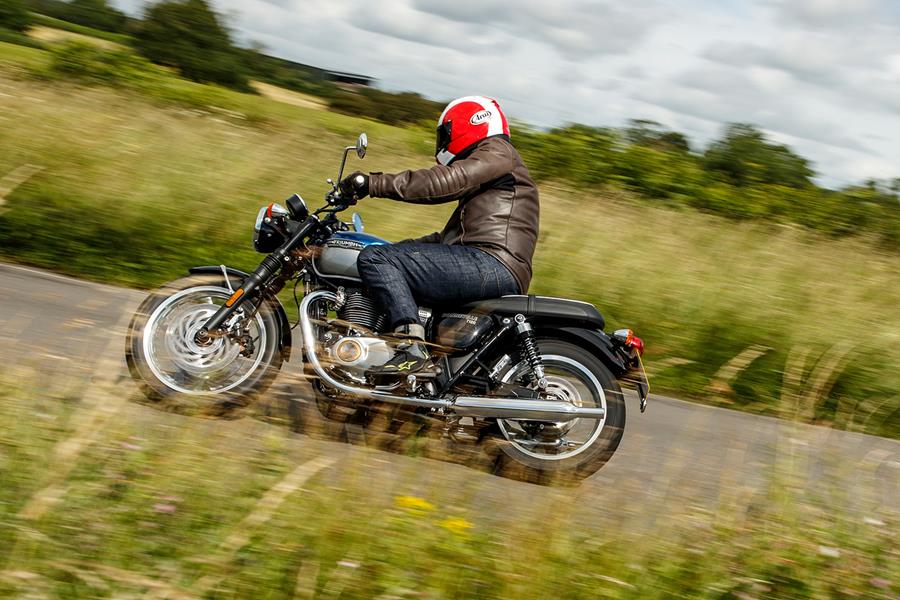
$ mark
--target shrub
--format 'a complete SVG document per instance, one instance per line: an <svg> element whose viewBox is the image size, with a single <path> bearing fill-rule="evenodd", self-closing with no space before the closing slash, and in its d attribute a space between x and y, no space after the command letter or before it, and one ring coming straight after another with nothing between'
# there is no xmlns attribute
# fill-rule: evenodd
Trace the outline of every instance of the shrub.
<svg viewBox="0 0 900 600"><path fill-rule="evenodd" d="M52 46L50 50L52 57L48 69L32 71L38 77L73 79L82 83L103 84L134 90L164 104L178 104L206 111L218 112L246 123L260 124L266 121L265 115L253 105L249 106L240 100L240 96L221 87L188 81L165 69L157 66L128 50L111 50L80 42L71 41L64 44Z"/></svg>
<svg viewBox="0 0 900 600"><path fill-rule="evenodd" d="M41 49L45 47L43 43L23 33L6 29L0 28L0 42L1 42Z"/></svg>
<svg viewBox="0 0 900 600"><path fill-rule="evenodd" d="M808 160L796 154L789 147L769 142L761 131L751 124L732 123L726 127L724 137L710 145L704 155L705 166L708 172L719 176L740 187L763 183L784 185L801 188L812 186L811 178L814 174Z"/></svg>
<svg viewBox="0 0 900 600"><path fill-rule="evenodd" d="M371 88L364 88L357 91L342 90L329 98L329 107L334 111L353 116L368 118L392 125L417 125L425 122L432 123L436 121L444 107L444 103L429 100L416 93L406 92L397 94Z"/></svg>
<svg viewBox="0 0 900 600"><path fill-rule="evenodd" d="M0 4L0 29L6 29L18 32L22 32L28 29L32 21L31 16L23 0L3 0Z"/></svg>
<svg viewBox="0 0 900 600"><path fill-rule="evenodd" d="M143 20L135 29L135 45L142 54L153 62L178 69L184 77L200 82L212 82L243 91L250 91L239 50L233 46L230 35L206 0L165 0L147 8Z"/></svg>
<svg viewBox="0 0 900 600"><path fill-rule="evenodd" d="M64 18L74 23L110 32L122 32L126 23L126 16L121 12L113 7L105 0L71 0L67 5Z"/></svg>
<svg viewBox="0 0 900 600"><path fill-rule="evenodd" d="M50 66L50 73L54 75L107 84L130 85L140 84L160 75L159 69L143 58L127 50L110 50L82 42L72 41L50 48L53 56Z"/></svg>

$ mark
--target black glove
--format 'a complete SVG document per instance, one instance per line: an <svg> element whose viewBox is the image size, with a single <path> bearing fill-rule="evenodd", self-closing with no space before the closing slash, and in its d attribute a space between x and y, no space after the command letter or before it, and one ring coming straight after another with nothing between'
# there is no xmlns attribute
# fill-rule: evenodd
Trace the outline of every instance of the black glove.
<svg viewBox="0 0 900 600"><path fill-rule="evenodd" d="M347 176L340 182L339 187L342 196L347 199L360 199L366 197L369 192L369 176L361 172L357 171Z"/></svg>

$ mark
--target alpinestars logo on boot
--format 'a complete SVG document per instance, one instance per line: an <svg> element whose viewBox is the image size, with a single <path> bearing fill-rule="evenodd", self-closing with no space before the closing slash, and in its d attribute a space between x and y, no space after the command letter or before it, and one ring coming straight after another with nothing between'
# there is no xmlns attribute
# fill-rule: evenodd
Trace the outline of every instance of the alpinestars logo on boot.
<svg viewBox="0 0 900 600"><path fill-rule="evenodd" d="M401 363L397 365L385 365L384 369L396 369L400 371L409 370L416 364L416 361L412 360L414 361L409 361Z"/></svg>

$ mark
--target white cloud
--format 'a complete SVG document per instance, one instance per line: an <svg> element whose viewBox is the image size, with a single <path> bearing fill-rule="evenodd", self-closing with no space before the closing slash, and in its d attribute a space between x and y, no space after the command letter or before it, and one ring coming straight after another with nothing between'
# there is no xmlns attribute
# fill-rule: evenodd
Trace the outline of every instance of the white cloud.
<svg viewBox="0 0 900 600"><path fill-rule="evenodd" d="M828 27L837 24L844 26L849 23L866 22L873 14L885 9L891 0L784 0L776 3L779 7L779 16L807 26L819 27L823 26Z"/></svg>
<svg viewBox="0 0 900 600"><path fill-rule="evenodd" d="M611 0L557 0L550 2L543 0L519 0L515 2L500 0L412 0L413 7L432 17L445 18L463 24L476 24L507 32L515 36L545 43L566 58L582 60L596 55L628 53L655 27L666 17L669 11L654 0L632 0L625 9L622 4Z"/></svg>
<svg viewBox="0 0 900 600"><path fill-rule="evenodd" d="M897 177L897 164L893 162L874 156L862 156L851 160L847 166L848 172L852 174L854 179L858 181L862 181L869 178L886 179Z"/></svg>
<svg viewBox="0 0 900 600"><path fill-rule="evenodd" d="M790 74L780 69L762 66L753 66L748 69L748 77L759 89L772 94L784 93L792 83L792 78Z"/></svg>
<svg viewBox="0 0 900 600"><path fill-rule="evenodd" d="M900 52L886 57L885 61L885 66L889 75L894 79L900 79Z"/></svg>
<svg viewBox="0 0 900 600"><path fill-rule="evenodd" d="M323 67L373 75L386 89L418 91L439 100L475 93L496 96L513 119L549 126L574 121L597 125L619 125L631 118L650 118L690 135L696 149L718 135L728 121L754 122L813 161L826 184L840 185L866 178L900 175L900 143L891 132L900 131L900 3L895 0L633 0L627 4L613 0L261 0L213 0L217 9L231 15L231 24L243 41L260 40L272 54ZM140 0L115 0L133 11Z"/></svg>

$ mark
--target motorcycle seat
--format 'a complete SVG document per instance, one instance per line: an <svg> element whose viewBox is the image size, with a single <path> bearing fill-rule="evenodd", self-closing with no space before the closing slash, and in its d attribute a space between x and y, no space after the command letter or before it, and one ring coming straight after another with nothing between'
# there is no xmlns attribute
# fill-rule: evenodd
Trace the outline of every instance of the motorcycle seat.
<svg viewBox="0 0 900 600"><path fill-rule="evenodd" d="M602 330L605 325L605 320L596 307L589 303L574 300L552 297L529 295L508 295L500 297L473 302L459 307L460 311L482 314L492 314L509 315L522 314L529 318L534 318L555 321L575 322L581 325Z"/></svg>

